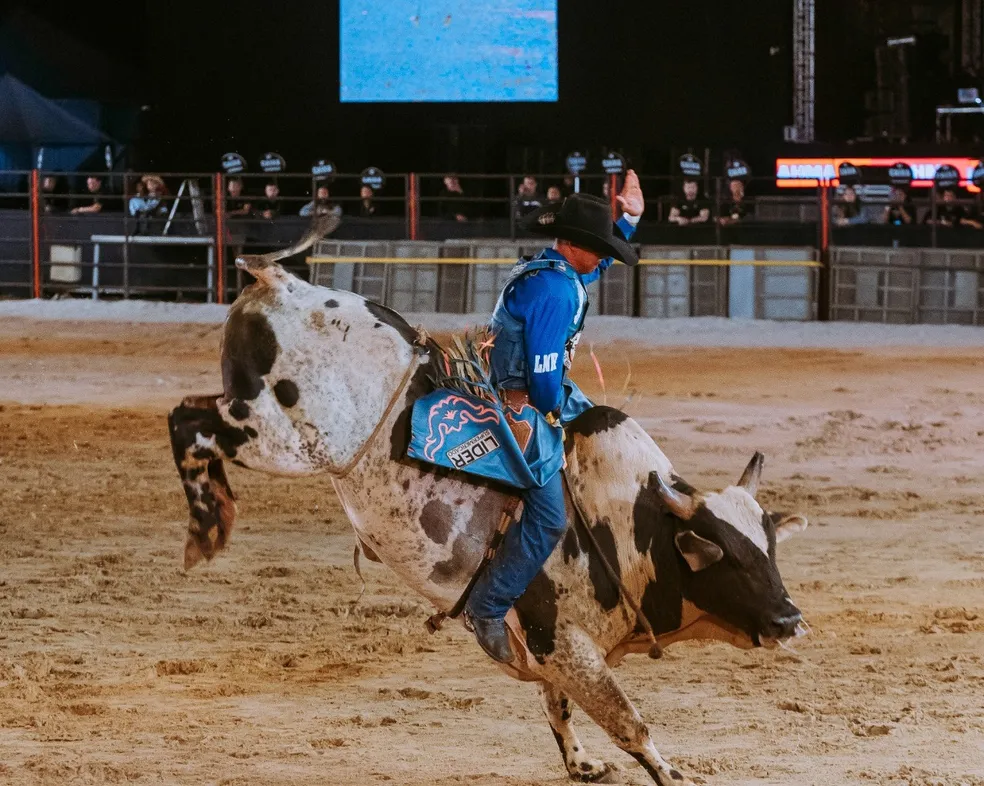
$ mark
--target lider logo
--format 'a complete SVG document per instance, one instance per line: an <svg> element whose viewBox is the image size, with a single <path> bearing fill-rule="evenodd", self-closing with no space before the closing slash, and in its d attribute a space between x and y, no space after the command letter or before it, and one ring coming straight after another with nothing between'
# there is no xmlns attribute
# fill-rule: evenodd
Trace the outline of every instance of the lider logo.
<svg viewBox="0 0 984 786"><path fill-rule="evenodd" d="M461 469L477 460L486 456L499 449L500 445L491 430L486 430L462 444L446 452L448 459L456 469Z"/></svg>

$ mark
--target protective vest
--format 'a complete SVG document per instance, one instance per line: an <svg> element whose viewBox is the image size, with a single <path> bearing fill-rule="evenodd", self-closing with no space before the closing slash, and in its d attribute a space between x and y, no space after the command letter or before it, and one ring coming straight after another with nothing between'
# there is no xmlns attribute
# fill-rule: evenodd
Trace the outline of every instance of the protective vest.
<svg viewBox="0 0 984 786"><path fill-rule="evenodd" d="M495 384L504 389L528 389L528 368L524 344L524 324L511 315L505 305L505 301L517 281L522 277L543 269L550 269L563 273L565 281L557 283L559 287L570 287L570 293L578 304L575 315L567 332L564 363L565 388L567 383L566 375L572 364L574 355L583 327L588 305L588 295L579 275L566 261L547 257L543 253L532 258L524 257L512 270L494 308L489 325L490 329L496 337L490 360Z"/></svg>

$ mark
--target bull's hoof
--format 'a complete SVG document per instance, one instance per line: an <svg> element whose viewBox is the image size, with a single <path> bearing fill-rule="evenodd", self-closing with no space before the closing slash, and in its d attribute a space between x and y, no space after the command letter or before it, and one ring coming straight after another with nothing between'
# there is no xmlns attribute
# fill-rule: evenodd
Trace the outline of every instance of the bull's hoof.
<svg viewBox="0 0 984 786"><path fill-rule="evenodd" d="M568 772L572 781L583 783L619 783L614 766L599 760L590 759L580 762Z"/></svg>

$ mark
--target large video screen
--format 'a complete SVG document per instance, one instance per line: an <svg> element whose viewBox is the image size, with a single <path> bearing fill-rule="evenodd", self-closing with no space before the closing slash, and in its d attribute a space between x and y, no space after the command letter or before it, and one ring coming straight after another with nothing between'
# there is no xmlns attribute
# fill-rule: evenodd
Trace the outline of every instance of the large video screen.
<svg viewBox="0 0 984 786"><path fill-rule="evenodd" d="M340 101L345 102L547 102L558 100L557 0L340 0Z"/></svg>

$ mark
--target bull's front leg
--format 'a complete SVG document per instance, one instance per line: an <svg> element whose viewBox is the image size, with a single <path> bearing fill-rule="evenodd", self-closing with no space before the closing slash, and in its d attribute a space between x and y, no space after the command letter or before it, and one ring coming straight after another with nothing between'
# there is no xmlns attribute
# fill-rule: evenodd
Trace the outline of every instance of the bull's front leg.
<svg viewBox="0 0 984 786"><path fill-rule="evenodd" d="M562 754L565 765L571 778L576 781L596 783L609 781L607 777L612 773L612 766L600 760L589 758L585 752L583 746L570 722L573 710L573 702L551 683L544 682L540 684L542 704L552 731Z"/></svg>
<svg viewBox="0 0 984 786"><path fill-rule="evenodd" d="M660 786L694 786L693 782L668 763L657 750L646 725L617 682L601 651L585 632L570 626L556 640L554 652L544 658L542 675L573 700L607 733L616 745L634 757Z"/></svg>
<svg viewBox="0 0 984 786"><path fill-rule="evenodd" d="M210 559L225 546L234 523L236 514L235 497L226 478L222 459L234 459L238 449L257 433L251 427L239 428L224 422L218 410L217 403L221 396L198 396L185 398L168 416L169 433L175 462L187 497L190 514L184 557L185 569L191 568L202 559Z"/></svg>

